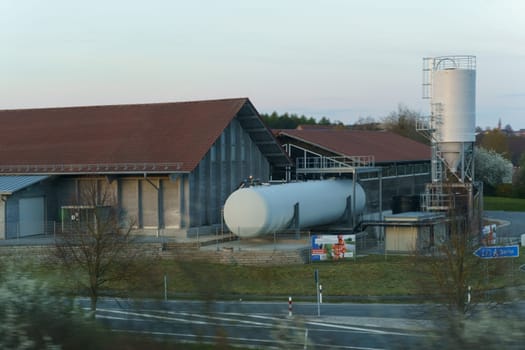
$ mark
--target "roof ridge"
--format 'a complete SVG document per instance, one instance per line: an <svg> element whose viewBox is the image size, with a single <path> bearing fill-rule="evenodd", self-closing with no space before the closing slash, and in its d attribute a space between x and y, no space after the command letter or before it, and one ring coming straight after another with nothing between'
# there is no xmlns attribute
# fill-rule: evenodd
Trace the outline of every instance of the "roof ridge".
<svg viewBox="0 0 525 350"><path fill-rule="evenodd" d="M0 112L28 111L37 110L57 110L72 109L105 108L111 107L114 108L124 107L153 106L159 106L163 105L204 103L221 102L231 102L235 101L244 102L249 101L249 97L238 97L236 98L222 98L216 99L175 101L169 102L158 102L136 103L103 104L87 105L63 106L40 107L22 108L16 108L0 109Z"/></svg>

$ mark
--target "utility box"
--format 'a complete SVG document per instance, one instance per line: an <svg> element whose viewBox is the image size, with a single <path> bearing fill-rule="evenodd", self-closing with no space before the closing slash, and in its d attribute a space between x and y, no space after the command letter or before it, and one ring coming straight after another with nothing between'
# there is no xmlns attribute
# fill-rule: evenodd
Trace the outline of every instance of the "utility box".
<svg viewBox="0 0 525 350"><path fill-rule="evenodd" d="M424 212L407 212L385 216L385 222L389 224L385 228L385 248L386 252L399 253L414 253L421 251L429 250L438 245L445 240L446 234L446 227L444 221L444 215L440 213Z"/></svg>

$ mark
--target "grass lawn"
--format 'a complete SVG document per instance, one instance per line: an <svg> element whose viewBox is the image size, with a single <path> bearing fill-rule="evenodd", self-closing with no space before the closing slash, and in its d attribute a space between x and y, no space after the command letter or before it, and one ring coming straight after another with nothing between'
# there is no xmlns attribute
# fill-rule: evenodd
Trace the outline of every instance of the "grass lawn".
<svg viewBox="0 0 525 350"><path fill-rule="evenodd" d="M525 199L517 198L498 197L494 197L484 196L484 210L493 210L514 211L525 211Z"/></svg>
<svg viewBox="0 0 525 350"><path fill-rule="evenodd" d="M164 298L164 275L167 276L169 298L225 299L232 298L266 298L271 299L292 296L297 300L315 300L315 291L314 270L318 268L320 281L323 287L323 294L327 297L404 296L423 294L422 287L433 276L412 257L398 256L371 255L354 260L271 267L254 267L231 265L180 262L173 260L160 260L155 266L151 266L137 283L114 285L107 292L112 295L127 297ZM478 285L484 288L501 288L514 285L525 285L525 273L518 270L519 266L525 264L525 248L521 248L520 257L514 260L502 259L487 262L489 284L485 285L485 275ZM77 295L83 293L75 289L74 279L66 277L66 273L59 268L39 265L31 265L26 270L47 281L49 285L63 291L70 291Z"/></svg>

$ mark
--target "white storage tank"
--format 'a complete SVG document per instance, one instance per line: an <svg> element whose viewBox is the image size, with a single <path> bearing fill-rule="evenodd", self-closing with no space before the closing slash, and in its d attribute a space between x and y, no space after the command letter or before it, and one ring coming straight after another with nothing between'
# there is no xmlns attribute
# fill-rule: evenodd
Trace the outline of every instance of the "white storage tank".
<svg viewBox="0 0 525 350"><path fill-rule="evenodd" d="M474 56L449 56L433 58L432 87L431 101L434 115L438 116L437 133L441 153L450 169L455 172L463 154L464 144L475 142L476 105L475 96L476 73Z"/></svg>
<svg viewBox="0 0 525 350"><path fill-rule="evenodd" d="M230 231L242 237L251 237L274 232L288 228L294 218L294 205L299 202L299 227L304 228L328 224L339 221L345 212L347 205L347 199L352 196L355 188L355 201L350 199L350 203L356 203L351 213L361 213L365 206L365 192L359 184L355 184L350 180L321 180L265 186L257 186L239 189L231 194L226 201L224 208L224 220Z"/></svg>

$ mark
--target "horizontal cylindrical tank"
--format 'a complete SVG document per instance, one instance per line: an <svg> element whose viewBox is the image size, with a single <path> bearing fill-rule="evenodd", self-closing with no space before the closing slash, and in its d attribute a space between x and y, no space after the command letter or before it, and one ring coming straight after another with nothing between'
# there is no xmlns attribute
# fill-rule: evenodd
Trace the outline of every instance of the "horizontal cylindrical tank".
<svg viewBox="0 0 525 350"><path fill-rule="evenodd" d="M356 207L351 209L353 213L360 213L364 209L366 200L364 190L360 185L349 180L320 180L303 182L264 186L257 186L238 189L229 196L224 206L224 220L230 231L242 237L252 237L281 230L288 228L294 217L294 205L299 202L299 226L303 228L329 224L340 220L345 212L348 204ZM355 190L355 199L348 200L348 198L354 196Z"/></svg>

